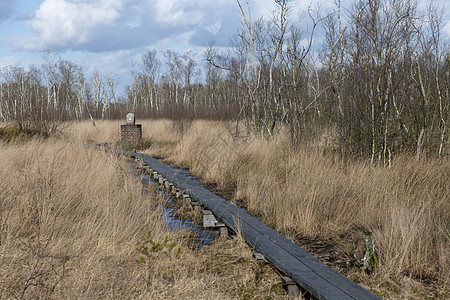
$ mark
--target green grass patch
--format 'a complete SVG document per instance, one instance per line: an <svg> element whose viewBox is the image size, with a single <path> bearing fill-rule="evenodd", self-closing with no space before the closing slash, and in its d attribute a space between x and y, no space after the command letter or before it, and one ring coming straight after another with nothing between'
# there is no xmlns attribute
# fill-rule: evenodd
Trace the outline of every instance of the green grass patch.
<svg viewBox="0 0 450 300"><path fill-rule="evenodd" d="M3 141L7 143L20 143L26 141L30 138L29 134L26 133L14 127L0 127L0 141Z"/></svg>

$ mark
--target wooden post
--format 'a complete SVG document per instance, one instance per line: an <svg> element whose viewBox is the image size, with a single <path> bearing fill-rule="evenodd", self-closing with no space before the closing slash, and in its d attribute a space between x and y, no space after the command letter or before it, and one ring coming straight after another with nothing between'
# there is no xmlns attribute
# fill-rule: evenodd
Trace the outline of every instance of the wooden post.
<svg viewBox="0 0 450 300"><path fill-rule="evenodd" d="M254 252L252 255L253 258L259 261L261 260L265 260L265 257L261 254L257 252Z"/></svg>
<svg viewBox="0 0 450 300"><path fill-rule="evenodd" d="M169 191L170 186L170 182L168 180L164 179L164 185L165 189Z"/></svg>
<svg viewBox="0 0 450 300"><path fill-rule="evenodd" d="M286 286L287 290L289 296L297 297L301 294L300 293L299 289L296 283L292 279L288 277L282 276L281 278L284 285Z"/></svg>
<svg viewBox="0 0 450 300"><path fill-rule="evenodd" d="M225 225L220 227L219 226L220 236L225 237L223 236L228 236L228 229Z"/></svg>
<svg viewBox="0 0 450 300"><path fill-rule="evenodd" d="M186 204L189 205L191 204L191 199L189 195L187 194L183 194L183 198Z"/></svg>
<svg viewBox="0 0 450 300"><path fill-rule="evenodd" d="M225 224L219 222L210 210L202 210L203 218L203 226L204 228L208 228L219 229L220 235L224 236L228 235L228 230Z"/></svg>
<svg viewBox="0 0 450 300"><path fill-rule="evenodd" d="M191 204L194 208L195 211L198 212L201 210L201 206L199 202L194 201L192 202L191 203Z"/></svg>

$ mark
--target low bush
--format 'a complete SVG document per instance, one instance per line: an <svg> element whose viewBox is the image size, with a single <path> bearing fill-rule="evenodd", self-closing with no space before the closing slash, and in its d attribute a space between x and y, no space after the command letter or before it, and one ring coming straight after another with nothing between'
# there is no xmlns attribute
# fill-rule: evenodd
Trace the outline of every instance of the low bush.
<svg viewBox="0 0 450 300"><path fill-rule="evenodd" d="M7 143L16 142L22 142L26 140L31 136L25 132L20 130L15 127L0 127L0 141L3 141Z"/></svg>

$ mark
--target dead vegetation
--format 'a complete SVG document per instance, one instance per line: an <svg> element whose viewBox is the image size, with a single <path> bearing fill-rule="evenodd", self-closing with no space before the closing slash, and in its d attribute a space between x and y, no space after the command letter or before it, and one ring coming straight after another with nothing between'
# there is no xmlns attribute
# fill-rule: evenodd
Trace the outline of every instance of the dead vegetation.
<svg viewBox="0 0 450 300"><path fill-rule="evenodd" d="M17 144L0 144L0 173L0 293L4 299L18 298L26 286L24 298L143 298L220 299L281 298L283 293L278 277L266 267L262 269L251 258L251 250L242 244L223 239L199 252L193 251L191 236L183 232L167 232L162 225L157 203L133 176L126 172L127 167L115 156L83 147L83 143L118 141L120 122L104 121L93 126L89 122L79 123L66 132L66 138L38 140ZM278 230L353 280L385 299L401 299L448 298L450 285L450 251L449 162L444 159L417 160L405 155L395 156L391 168L358 161L344 161L332 155L331 144L314 148L306 146L293 151L282 134L270 140L244 134L236 137L225 123L196 121L182 137L171 131L172 126L168 120L142 121L148 154L163 157L180 167L188 167L206 182L248 209L251 213ZM353 243L366 231L373 232L380 266L370 275L353 266ZM181 248L181 258L157 252L157 258L138 264L140 255L135 245L150 229L153 242L162 243L166 236Z"/></svg>
<svg viewBox="0 0 450 300"><path fill-rule="evenodd" d="M391 166L376 165L361 161L344 161L338 156L333 156L332 146L304 146L294 150L285 135L280 135L270 140L253 136L234 136L224 123L200 121L195 122L181 140L169 131L169 123L154 121L144 126L144 131L153 146L146 150L148 154L162 157L180 167L190 168L195 174L225 193L235 190L233 200L244 206L254 215L294 240L299 241L325 241L334 245L333 251L341 253L339 257L346 258L350 265L354 264L353 247L365 232L372 232L379 258L379 267L369 275L356 268L341 268L340 271L377 294L387 298L447 298L450 294L450 185L450 162L445 159L423 159L417 162L414 157L400 154L394 158Z"/></svg>
<svg viewBox="0 0 450 300"><path fill-rule="evenodd" d="M82 146L86 140L107 141L114 140L115 123L98 123L98 130L88 123L74 126L65 138L28 141L20 144L0 143L0 295L0 299L213 299L278 299L286 297L278 276L267 266L259 266L251 257L251 251L242 241L218 240L202 251L192 250L192 236L186 232L168 232L161 220L161 210L156 199L146 191L138 179L129 173L129 168L119 157ZM155 243L164 244L165 239L176 243L175 247L181 249L176 256L164 250L153 251L142 260L142 253L137 250L139 245L151 245L141 239L149 232L148 239Z"/></svg>

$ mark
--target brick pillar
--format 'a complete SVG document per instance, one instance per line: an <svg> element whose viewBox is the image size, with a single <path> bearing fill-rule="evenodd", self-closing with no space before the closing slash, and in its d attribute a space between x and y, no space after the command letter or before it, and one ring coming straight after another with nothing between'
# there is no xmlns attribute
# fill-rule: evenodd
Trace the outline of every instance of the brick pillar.
<svg viewBox="0 0 450 300"><path fill-rule="evenodd" d="M135 125L121 125L121 141L124 142L137 142L141 140L142 138L142 126L141 124L137 124Z"/></svg>

